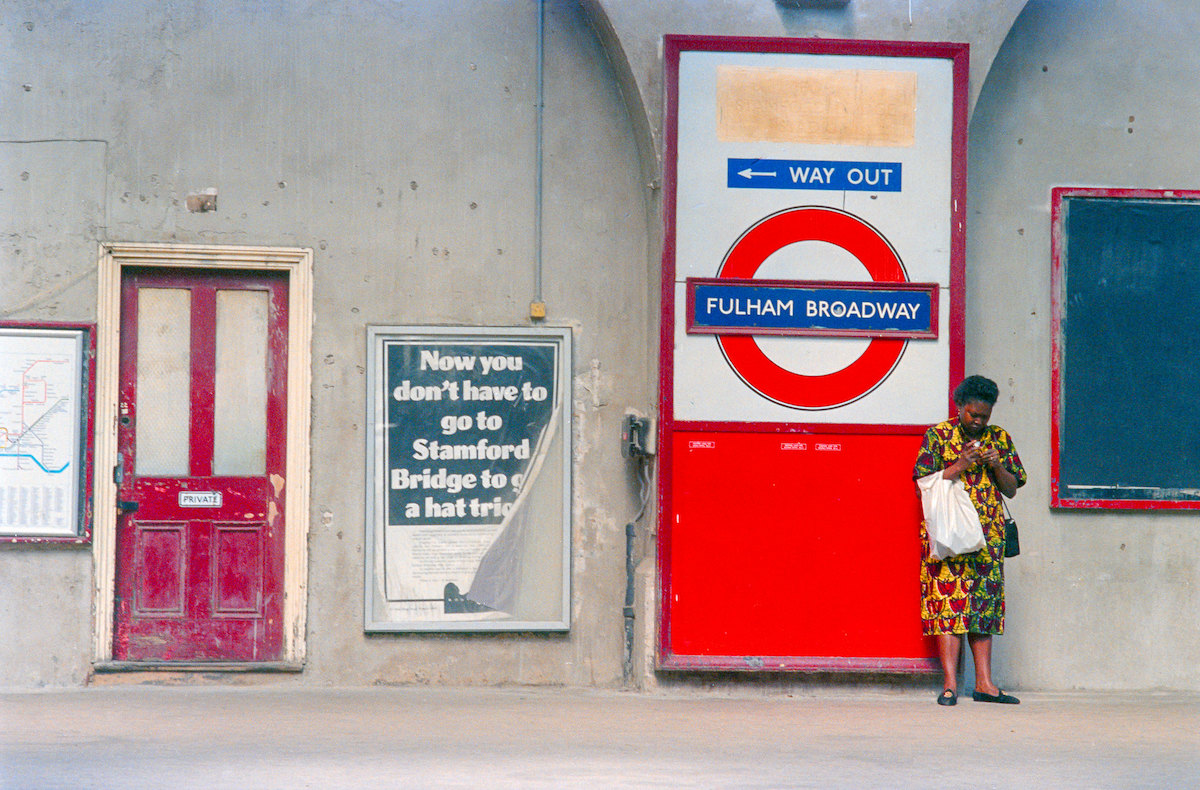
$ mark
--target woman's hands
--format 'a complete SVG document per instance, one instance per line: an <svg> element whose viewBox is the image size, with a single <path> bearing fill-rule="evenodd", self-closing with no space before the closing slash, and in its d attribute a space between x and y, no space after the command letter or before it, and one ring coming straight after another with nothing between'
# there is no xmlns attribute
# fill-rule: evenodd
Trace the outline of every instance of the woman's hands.
<svg viewBox="0 0 1200 790"><path fill-rule="evenodd" d="M984 464L994 470L1000 466L1000 452L995 446L985 448L977 448L976 457L976 461Z"/></svg>
<svg viewBox="0 0 1200 790"><path fill-rule="evenodd" d="M993 446L983 447L977 440L966 443L961 453L956 461L944 470L944 477L948 479L958 477L971 466L977 463L982 463L988 468L998 487L1005 496L1011 498L1015 495L1017 487L1015 476L1003 466L999 449Z"/></svg>
<svg viewBox="0 0 1200 790"><path fill-rule="evenodd" d="M971 466L979 462L984 454L984 450L980 446L978 441L972 441L965 444L958 458L949 466L944 470L944 476L946 479L957 478Z"/></svg>
<svg viewBox="0 0 1200 790"><path fill-rule="evenodd" d="M965 444L957 460L947 468L946 478L959 476L962 472L977 463L982 463L994 469L1000 462L1000 453L995 447L984 448L978 441L972 441Z"/></svg>

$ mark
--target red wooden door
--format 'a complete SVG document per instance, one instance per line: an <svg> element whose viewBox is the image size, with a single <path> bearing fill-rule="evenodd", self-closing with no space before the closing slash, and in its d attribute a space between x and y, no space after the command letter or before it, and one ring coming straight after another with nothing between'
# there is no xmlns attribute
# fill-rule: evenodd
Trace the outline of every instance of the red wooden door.
<svg viewBox="0 0 1200 790"><path fill-rule="evenodd" d="M236 662L272 661L282 659L287 338L287 274L134 267L123 274L120 376L116 612L114 658L119 661Z"/></svg>

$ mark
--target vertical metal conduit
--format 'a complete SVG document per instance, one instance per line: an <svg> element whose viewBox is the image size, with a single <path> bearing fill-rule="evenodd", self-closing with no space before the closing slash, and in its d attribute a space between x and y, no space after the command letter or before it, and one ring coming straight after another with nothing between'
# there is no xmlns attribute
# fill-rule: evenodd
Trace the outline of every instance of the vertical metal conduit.
<svg viewBox="0 0 1200 790"><path fill-rule="evenodd" d="M543 241L542 225L543 221L543 140L544 94L545 26L545 0L537 0L538 10L537 67L536 110L536 160L535 191L535 293L534 302L540 304L544 302L542 281L543 267L542 259Z"/></svg>

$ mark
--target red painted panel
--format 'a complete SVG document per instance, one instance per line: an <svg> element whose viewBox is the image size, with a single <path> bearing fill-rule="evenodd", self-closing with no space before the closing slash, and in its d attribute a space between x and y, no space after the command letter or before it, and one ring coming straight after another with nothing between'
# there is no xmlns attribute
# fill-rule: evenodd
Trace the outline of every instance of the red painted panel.
<svg viewBox="0 0 1200 790"><path fill-rule="evenodd" d="M184 569L185 539L183 525L140 525L136 532L137 587L135 591L136 610L138 614L171 615L182 615L184 602Z"/></svg>
<svg viewBox="0 0 1200 790"><path fill-rule="evenodd" d="M672 448L675 522L671 525L666 633L664 637L664 665L687 664L689 656L800 657L918 659L907 663L924 669L934 646L921 635L918 588L920 503L910 476L921 436L902 435L675 432Z"/></svg>
<svg viewBox="0 0 1200 790"><path fill-rule="evenodd" d="M214 540L212 570L214 595L214 614L254 614L258 613L262 590L262 524L244 526L218 525L214 526Z"/></svg>

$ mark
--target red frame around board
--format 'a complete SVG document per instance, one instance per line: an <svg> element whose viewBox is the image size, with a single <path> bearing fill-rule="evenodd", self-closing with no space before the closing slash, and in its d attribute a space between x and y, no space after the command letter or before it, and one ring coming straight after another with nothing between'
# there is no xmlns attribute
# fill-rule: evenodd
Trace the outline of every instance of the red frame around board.
<svg viewBox="0 0 1200 790"><path fill-rule="evenodd" d="M660 584L659 669L678 670L934 672L938 666L934 643L920 634L918 581L920 505L910 471L926 425L676 421L674 413L674 337L676 322L675 279L680 55L686 51L825 54L948 59L954 67L950 173L951 206L949 319L950 381L963 376L967 89L968 47L964 44L669 36L664 41L665 112L664 117L664 241L660 351L660 422L658 567ZM873 515L883 507L912 529L894 530ZM950 394L946 393L947 415L952 413Z"/></svg>
<svg viewBox="0 0 1200 790"><path fill-rule="evenodd" d="M1066 277L1064 255L1066 251L1065 202L1068 198L1087 198L1200 202L1200 190L1141 189L1089 187L1056 187L1051 190L1051 219L1052 241L1051 276L1051 338L1052 346L1051 369L1051 507L1067 510L1200 510L1200 499L1120 499L1100 497L1071 497L1063 494L1061 478L1061 455L1065 414L1065 399L1063 395L1065 367L1065 341L1063 330L1067 310L1065 303Z"/></svg>

